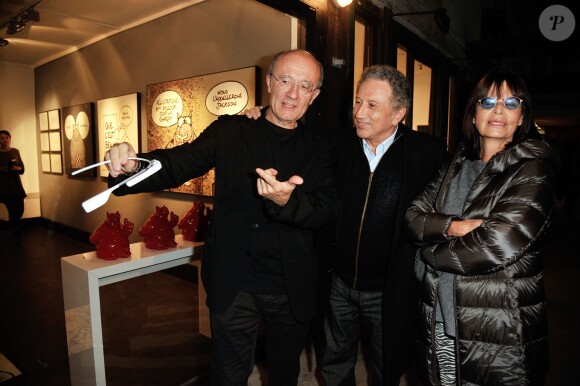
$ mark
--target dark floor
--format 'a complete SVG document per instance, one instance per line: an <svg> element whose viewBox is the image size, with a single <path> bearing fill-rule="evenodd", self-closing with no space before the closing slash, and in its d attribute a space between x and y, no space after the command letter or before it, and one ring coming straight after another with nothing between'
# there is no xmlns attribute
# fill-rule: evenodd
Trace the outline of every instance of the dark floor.
<svg viewBox="0 0 580 386"><path fill-rule="evenodd" d="M101 287L100 292L107 386L136 385L152 385L165 386L189 384L206 384L211 340L198 333L197 271L195 267L188 265ZM22 242L14 245L6 226L0 228L1 259L0 265L0 352L23 373L1 385L49 386L70 386L60 260L61 257L94 250L94 245L79 241L79 237L69 237L36 221L24 223Z"/></svg>
<svg viewBox="0 0 580 386"><path fill-rule="evenodd" d="M209 360L209 339L197 334L197 276L194 266L183 266L139 278L102 287L101 294L107 385L152 385L165 386L193 384L190 380L204 378ZM5 223L0 224L0 350L23 374L5 382L1 386L23 385L28 386L70 386L63 304L60 258L66 256L93 250L93 246L80 240L78 236L70 237L39 221L26 221L24 227L22 244L14 244ZM547 385L562 386L579 384L580 376L580 254L574 242L576 237L580 237L580 222L578 217L566 217L557 215L546 248L545 269L546 290L549 303L550 363Z"/></svg>

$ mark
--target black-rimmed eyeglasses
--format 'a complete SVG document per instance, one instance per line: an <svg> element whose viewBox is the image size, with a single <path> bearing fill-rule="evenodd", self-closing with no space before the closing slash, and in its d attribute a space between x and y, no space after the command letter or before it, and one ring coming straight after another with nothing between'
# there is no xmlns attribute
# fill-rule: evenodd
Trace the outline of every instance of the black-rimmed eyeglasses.
<svg viewBox="0 0 580 386"><path fill-rule="evenodd" d="M513 96L504 99L500 99L493 97L485 97L478 100L480 107L487 110L494 108L497 105L498 101L502 101L506 109L510 110L514 110L519 107L524 100L518 97Z"/></svg>
<svg viewBox="0 0 580 386"><path fill-rule="evenodd" d="M315 90L315 88L310 82L306 81L302 81L297 83L293 78L289 76L283 75L279 78L272 74L269 75L274 78L278 83L280 90L284 91L288 91L294 87L295 83L298 87L298 92L303 96L307 96Z"/></svg>

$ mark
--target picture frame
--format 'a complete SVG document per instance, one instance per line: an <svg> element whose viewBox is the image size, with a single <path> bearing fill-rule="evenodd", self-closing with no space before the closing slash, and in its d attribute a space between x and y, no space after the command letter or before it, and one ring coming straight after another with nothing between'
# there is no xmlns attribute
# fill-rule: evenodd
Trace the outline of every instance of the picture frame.
<svg viewBox="0 0 580 386"><path fill-rule="evenodd" d="M50 151L50 147L49 132L41 132L40 135L40 150L43 151L41 152Z"/></svg>
<svg viewBox="0 0 580 386"><path fill-rule="evenodd" d="M48 131L49 138L49 142L50 150L52 151L56 151L60 152L62 151L61 142L61 132L59 131L50 131L49 133Z"/></svg>
<svg viewBox="0 0 580 386"><path fill-rule="evenodd" d="M214 121L221 115L228 114L236 115L248 108L254 107L257 99L257 91L258 67L254 66L221 72L202 75L176 80L147 85L146 90L147 132L148 151L163 148L171 148L195 139ZM211 170L203 176L191 180L180 186L168 191L197 195L214 196L215 171Z"/></svg>
<svg viewBox="0 0 580 386"><path fill-rule="evenodd" d="M48 111L48 124L49 130L60 130L60 111L59 109L56 109Z"/></svg>
<svg viewBox="0 0 580 386"><path fill-rule="evenodd" d="M51 166L50 153L48 152L45 152L41 153L41 168L43 173L51 173Z"/></svg>
<svg viewBox="0 0 580 386"><path fill-rule="evenodd" d="M47 131L49 130L48 117L48 112L46 111L42 112L41 111L38 115L39 121L39 127L40 131Z"/></svg>
<svg viewBox="0 0 580 386"><path fill-rule="evenodd" d="M61 153L51 152L50 155L50 163L51 173L54 174L62 175L63 174L62 161L62 155Z"/></svg>
<svg viewBox="0 0 580 386"><path fill-rule="evenodd" d="M64 168L67 175L72 176L73 172L91 164L95 164L95 147L94 102L86 103L62 108L63 145L64 163ZM92 168L78 175L78 177L96 177L96 168Z"/></svg>
<svg viewBox="0 0 580 386"><path fill-rule="evenodd" d="M131 144L137 153L140 151L140 138L139 134L140 122L139 99L139 93L133 93L120 96L97 100L97 116L98 124L97 128L98 138L98 159L102 161L106 152L114 143L127 142ZM108 177L108 171L105 166L100 166L99 171L101 177Z"/></svg>

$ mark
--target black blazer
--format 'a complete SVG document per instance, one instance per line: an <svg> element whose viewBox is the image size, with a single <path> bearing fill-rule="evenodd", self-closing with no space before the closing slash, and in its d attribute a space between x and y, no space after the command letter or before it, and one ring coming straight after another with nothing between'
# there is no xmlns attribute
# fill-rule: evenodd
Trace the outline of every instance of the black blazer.
<svg viewBox="0 0 580 386"><path fill-rule="evenodd" d="M151 192L178 186L192 178L201 176L215 166L215 186L214 209L210 228L206 237L202 267L202 280L207 293L207 305L215 312L224 311L232 302L240 291L244 278L242 274L252 262L250 238L255 226L247 214L246 208L257 200L265 203L264 208L271 220L277 223L277 236L280 241L284 275L289 299L295 317L299 320L311 319L315 313L315 287L317 263L313 245L313 231L335 217L339 209L338 195L334 184L331 147L324 137L300 124L292 158L287 166L288 175L300 175L304 180L303 185L297 186L286 205L281 209L258 195L256 185L257 176L255 168L272 168L274 163L267 130L262 123L265 114L258 120L251 120L243 116L223 116L213 123L194 141L169 149L160 149L138 156L158 159L162 164L162 170L131 188L117 189L115 195L142 192Z"/></svg>

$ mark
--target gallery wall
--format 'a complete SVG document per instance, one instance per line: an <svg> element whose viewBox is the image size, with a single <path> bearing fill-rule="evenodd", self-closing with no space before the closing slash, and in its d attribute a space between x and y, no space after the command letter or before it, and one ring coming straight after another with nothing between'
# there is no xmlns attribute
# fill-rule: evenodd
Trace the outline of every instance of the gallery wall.
<svg viewBox="0 0 580 386"><path fill-rule="evenodd" d="M35 83L36 113L92 102L102 99L134 93L140 94L140 137L142 150L148 150L147 138L146 91L147 85L253 66L259 66L258 86L262 96L257 104L266 104L268 99L264 78L271 59L276 52L291 48L291 18L261 3L245 0L209 0L118 34L35 69ZM165 206L181 217L191 208L193 199L211 203L211 197L169 192L148 193L127 197L111 197L105 206L86 214L80 205L83 201L107 188L105 178L99 177L77 177L39 172L42 217L89 233L103 222L107 212L119 211L122 217L133 221L137 230L154 211L156 206ZM135 231L130 241L139 241L139 235Z"/></svg>

